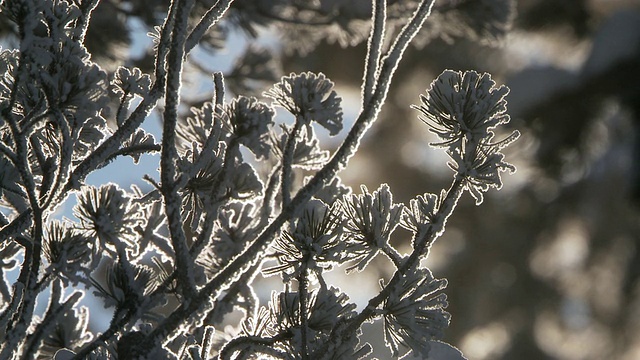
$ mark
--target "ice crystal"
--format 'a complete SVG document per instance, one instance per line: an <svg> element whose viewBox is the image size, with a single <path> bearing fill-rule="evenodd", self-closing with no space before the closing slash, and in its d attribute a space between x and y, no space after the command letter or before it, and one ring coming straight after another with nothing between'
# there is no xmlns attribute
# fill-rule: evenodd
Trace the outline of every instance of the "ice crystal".
<svg viewBox="0 0 640 360"><path fill-rule="evenodd" d="M60 350L65 349L71 353L70 349L78 349L87 343L92 340L93 336L88 329L89 319L89 309L82 305L81 307L65 312L56 323L53 329L43 340L43 346L41 350L41 356L48 356L58 360L62 354Z"/></svg>
<svg viewBox="0 0 640 360"><path fill-rule="evenodd" d="M11 295L8 284L5 280L5 273L14 269L18 265L17 256L20 252L20 247L14 242L3 242L0 246L0 294L3 302L7 304L11 297Z"/></svg>
<svg viewBox="0 0 640 360"><path fill-rule="evenodd" d="M504 156L500 151L515 141L519 136L519 132L515 131L502 140L494 142L496 128L508 123L510 119L506 112L506 96L510 90L505 86L495 87L495 83L489 74L479 74L473 71L461 72L446 70L431 84L426 96L421 94L421 105L412 107L420 112L420 117L442 141L431 145L446 148L448 154L453 161L449 166L466 181L465 186L475 198L477 204L481 204L485 192L491 187L499 189L502 185L500 172L505 171L513 172L516 168L503 160Z"/></svg>
<svg viewBox="0 0 640 360"><path fill-rule="evenodd" d="M336 323L338 319L349 319L356 315L355 309L356 305L349 302L349 297L337 288L332 287L328 288L319 288L312 291L306 305L307 323L310 341L309 346L310 353L321 347L329 336L331 330ZM273 292L270 304L271 322L273 328L280 332L292 332L292 339L284 344L283 348L289 355L291 359L299 359L301 350L300 337L301 318L299 292L284 291L279 293ZM344 351L351 354L362 353L361 349L352 347L350 351ZM357 345L357 343L349 345Z"/></svg>
<svg viewBox="0 0 640 360"><path fill-rule="evenodd" d="M76 271L80 270L82 265L89 262L91 254L91 250L89 245L90 241L87 237L78 231L71 228L65 223L58 221L52 221L49 225L47 232L47 236L43 245L44 247L43 251L45 256L51 265L67 277L74 279Z"/></svg>
<svg viewBox="0 0 640 360"><path fill-rule="evenodd" d="M144 151L145 151L156 143L154 138L152 134L148 133L141 129L139 129L133 133L129 139L123 143L123 148L129 150L126 155L130 155L136 165L139 162L140 158Z"/></svg>
<svg viewBox="0 0 640 360"><path fill-rule="evenodd" d="M239 96L230 103L224 106L222 110L232 128L232 132L239 140L244 145L259 159L267 158L270 150L269 143L265 141L268 136L269 128L273 123L274 111L267 105L254 98L248 98L243 96Z"/></svg>
<svg viewBox="0 0 640 360"><path fill-rule="evenodd" d="M105 286L95 279L91 277L91 282L96 289L95 294L103 299L105 308L115 306L119 309L129 306L135 306L150 299L144 297L153 290L157 283L154 279L154 275L150 268L145 266L128 264L124 266L119 261L107 266L105 280Z"/></svg>
<svg viewBox="0 0 640 360"><path fill-rule="evenodd" d="M224 206L219 212L218 221L219 226L214 233L213 240L207 248L200 262L204 265L206 270L213 274L225 265L228 260L241 252L257 234L261 220L257 215L257 210L253 203L234 201Z"/></svg>
<svg viewBox="0 0 640 360"><path fill-rule="evenodd" d="M310 298L309 304L310 308L308 325L312 330L329 332L339 319L347 319L356 315L356 305L349 302L348 296L338 288L330 287L325 289L321 288L312 292Z"/></svg>
<svg viewBox="0 0 640 360"><path fill-rule="evenodd" d="M313 196L316 198L328 204L332 204L336 201L350 195L352 191L350 187L342 183L340 177L336 176L332 181L327 184L318 192ZM306 181L311 180L310 176Z"/></svg>
<svg viewBox="0 0 640 360"><path fill-rule="evenodd" d="M317 170L323 166L329 158L329 152L320 148L318 139L312 127L303 127L299 135L295 139L292 166L301 168L307 170ZM272 134L272 142L275 144L272 150L278 158L282 158L285 146L291 129L283 125L283 131L281 135L277 137Z"/></svg>
<svg viewBox="0 0 640 360"><path fill-rule="evenodd" d="M265 269L262 273L269 275L282 272L284 281L288 282L300 275L301 269L307 269L317 275L332 268L334 264L341 261L344 256L344 244L340 241L342 233L341 220L336 213L336 208L328 206L319 200L311 200L297 221L294 231L285 231L281 237L274 242L273 249L281 265Z"/></svg>
<svg viewBox="0 0 640 360"><path fill-rule="evenodd" d="M265 307L261 307L258 311L255 317L247 319L242 325L242 332L247 335L254 336L271 336L274 334L273 325L271 322L270 314L269 310Z"/></svg>
<svg viewBox="0 0 640 360"><path fill-rule="evenodd" d="M2 199L2 195L9 196L12 194L18 195L20 197L25 197L24 190L17 184L20 184L20 176L18 171L13 164L4 156L0 154L0 166L3 170L0 173L0 199ZM0 200L0 201L4 202L6 200Z"/></svg>
<svg viewBox="0 0 640 360"><path fill-rule="evenodd" d="M511 144L518 138L519 134L515 132L508 137L499 142L495 143L488 142L479 144L476 148L465 154L470 154L463 158L459 153L450 153L450 156L454 159L454 163L450 165L457 173L465 177L467 182L466 186L478 204L482 203L484 193L491 187L499 189L502 187L502 181L500 176L500 172L506 171L513 174L516 170L515 166L503 160L505 156L500 150Z"/></svg>
<svg viewBox="0 0 640 360"><path fill-rule="evenodd" d="M42 73L42 87L51 106L61 109L66 116L71 119L72 127L81 127L86 120L94 117L107 103L107 75L97 65L88 61L89 56L85 49L75 42L67 42L60 47L61 54L55 57L55 62L49 66L49 71Z"/></svg>
<svg viewBox="0 0 640 360"><path fill-rule="evenodd" d="M435 279L428 269L419 269L418 271L405 275L400 284L384 303L382 311L385 329L385 342L392 350L394 357L398 357L400 353L399 345L403 345L426 358L429 354L431 340L442 338L444 329L449 325L450 314L443 310L447 307L446 295L438 292L447 286L446 280Z"/></svg>
<svg viewBox="0 0 640 360"><path fill-rule="evenodd" d="M417 197L411 200L409 206L404 208L400 223L403 227L411 231L415 234L414 238L420 238L436 220L436 216L439 206L440 199L437 195L428 193L426 194L417 196Z"/></svg>
<svg viewBox="0 0 640 360"><path fill-rule="evenodd" d="M177 131L179 148L183 153L191 149L193 144L196 144L201 151L210 136L217 142L221 141L224 142L228 141L228 127L223 127L223 122L220 116L215 115L215 105L211 102L206 102L199 108L191 107L192 116L186 118L186 120L178 122Z"/></svg>
<svg viewBox="0 0 640 360"><path fill-rule="evenodd" d="M85 186L78 197L78 204L74 209L74 215L80 220L88 234L98 240L94 247L94 253L98 253L102 249L107 249L114 252L125 250L121 247L125 244L137 253L136 235L133 229L143 221L138 210L138 206L132 202L129 196L115 184L108 184L98 188L91 186Z"/></svg>
<svg viewBox="0 0 640 360"><path fill-rule="evenodd" d="M317 75L310 72L298 74L293 74L283 77L281 81L264 94L273 99L276 104L286 109L292 114L302 119L306 125L310 125L311 121L315 121L329 131L330 135L335 135L340 132L343 126L342 119L341 99L334 90L332 90L334 84L321 73Z"/></svg>
<svg viewBox="0 0 640 360"><path fill-rule="evenodd" d="M129 94L143 96L147 93L151 85L151 81L149 75L142 73L139 68L130 69L125 67L119 67L115 73L113 83L113 91L121 97Z"/></svg>
<svg viewBox="0 0 640 360"><path fill-rule="evenodd" d="M254 167L248 163L241 163L234 169L231 184L228 188L228 193L232 198L239 199L246 199L258 196L262 193L263 186L262 182L258 176Z"/></svg>
<svg viewBox="0 0 640 360"><path fill-rule="evenodd" d="M219 156L206 157L208 161L203 163L198 171L189 179L185 188L185 192L191 196L196 194L200 197L208 195L214 190L213 187L223 166L223 159ZM186 151L185 157L181 158L178 164L179 171L189 171L201 155L198 148L193 148L193 149ZM220 149L220 155L224 155L225 146Z"/></svg>
<svg viewBox="0 0 640 360"><path fill-rule="evenodd" d="M73 159L75 164L76 163L83 159L93 151L109 132L107 129L105 119L101 116L95 116L88 119L84 124L79 133L78 140L74 145Z"/></svg>
<svg viewBox="0 0 640 360"><path fill-rule="evenodd" d="M403 206L399 204L394 204L388 185L384 184L371 194L365 186L361 186L362 194L346 196L339 202L345 217L345 242L349 259L357 263L346 270L350 271L356 269L361 272L382 248L383 250L387 245L391 234L398 225Z"/></svg>
<svg viewBox="0 0 640 360"><path fill-rule="evenodd" d="M94 31L99 1L15 0L2 3L2 11L15 34L16 50L0 50L0 304L0 358L107 359L123 358L194 359L251 359L256 358L357 360L373 352L373 346L361 343L363 322L382 320L386 343L396 357L409 353L426 358L447 324L445 281L435 279L429 270L420 267L427 246L439 236L465 189L480 202L486 190L501 187L500 172L515 170L500 152L518 137L517 131L501 139L499 127L506 124L506 86L498 87L487 73L446 71L433 82L415 109L440 139L435 145L446 149L454 173L452 186L439 195L425 194L411 200L408 207L395 203L386 183L371 193L364 185L356 195L337 176L357 150L367 130L378 117L401 57L431 12L436 11L461 21L445 25L484 37L499 36L511 1L444 1L376 0L372 2L281 0L271 3L222 0L211 6L172 0L163 24L153 33L154 56L122 62L140 67L109 66L109 74L94 62L84 43L91 20ZM215 25L227 11L231 15L222 23L257 36L257 25L296 31L297 49L309 50L323 39L346 46L369 39L360 114L336 151L327 151L315 133L322 126L333 137L343 129L342 100L325 74L306 72L280 77L277 59L266 50L249 46L224 80L221 71L213 74L215 97L203 103L179 91L188 71L203 71L189 51L206 51L221 44L227 29ZM328 283L326 272L346 263L348 272L361 271L382 251L394 266L383 289L358 312L344 292ZM131 156L136 164L142 155L160 152L161 186L153 172L143 177L152 188L124 190L117 185L82 186L88 176L122 156ZM87 288L115 310L111 322L98 338L87 330L88 310L78 305L83 290L74 290L65 299L68 285ZM261 304L253 286L258 273L281 276L283 290L274 290L270 304ZM162 144L140 127L146 118L164 106ZM412 232L414 248L405 256L392 245L391 237L398 224ZM73 195L78 196L73 211L76 219L52 220L53 213ZM232 311L242 310L242 329L222 328ZM262 83L276 83L264 93L272 105L251 97ZM293 114L293 123L276 116L275 105ZM44 313L35 309L48 294L50 301ZM155 25L159 11L153 7L147 12ZM140 12L126 7L123 17ZM224 88L237 92L231 100ZM469 14L486 16L476 22Z"/></svg>
<svg viewBox="0 0 640 360"><path fill-rule="evenodd" d="M464 136L479 140L488 137L496 126L509 122L509 117L506 113L506 96L509 91L505 85L495 89L495 83L487 73L481 75L474 71L463 72L446 70L433 81L426 94L420 96L421 105L412 107L420 112L420 117L443 142L433 144L439 146L459 146Z"/></svg>

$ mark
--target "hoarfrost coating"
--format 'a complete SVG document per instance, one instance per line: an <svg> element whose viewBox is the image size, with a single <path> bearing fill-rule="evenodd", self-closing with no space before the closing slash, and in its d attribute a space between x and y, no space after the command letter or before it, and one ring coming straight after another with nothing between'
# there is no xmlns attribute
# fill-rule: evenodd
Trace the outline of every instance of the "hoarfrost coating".
<svg viewBox="0 0 640 360"><path fill-rule="evenodd" d="M17 0L4 2L1 13L18 28L18 49L0 52L0 66L4 72L0 86L0 185L2 206L0 248L4 267L17 268L16 280L1 279L3 306L0 315L0 358L109 359L169 358L188 359L275 358L298 359L359 359L370 355L375 347L361 336L363 322L382 321L385 345L394 357L431 355L431 350L458 355L452 346L440 343L452 316L447 312L446 279L437 279L423 263L433 242L441 235L461 196L468 190L479 204L488 188L501 188L500 171L516 171L500 151L518 138L517 131L497 142L493 131L508 122L504 86L498 87L487 73L445 71L433 81L417 110L451 158L452 183L438 195L422 193L405 205L395 201L390 186L382 184L372 193L364 184L357 193L343 183L337 173L348 165L368 130L378 117L405 51L432 12L434 0L389 3L378 0L371 5L372 25L360 36L349 33L369 23L369 18L329 19L337 13L317 4L282 1L267 9L220 1L206 10L192 1L171 1L156 32L152 71L122 64L103 70L83 44L98 1ZM213 40L206 33L224 17L253 34L251 24L278 10L281 24L311 22L310 13L327 19L318 26L346 26L340 42L353 43L369 35L360 113L344 135L344 104L333 83L324 74L307 71L284 76L263 94L272 104L248 95L226 96L223 73L213 73L213 95L203 101L190 101L180 91L189 84L182 75L197 65L188 55L195 47ZM346 265L346 273L369 271L378 254L391 260L390 277L379 282L380 290L361 311L343 290L326 280L328 271ZM87 176L126 155L137 163L146 154L157 154L157 172L139 175L149 186L128 188L109 182L99 186L86 185ZM84 307L79 301L90 292L113 316L105 329L97 334L87 330L91 314L101 309ZM259 274L280 277L268 300L258 298L254 287ZM336 151L325 150L312 125L316 124L343 141ZM162 132L158 139L140 127L151 112L162 113ZM402 226L413 236L408 255L401 252L392 240ZM55 209L75 195L74 219L54 219ZM235 329L224 330L223 322L236 309L243 311ZM44 313L36 311L36 300L43 293L50 300ZM276 67L260 70L254 60L248 72L270 76ZM295 116L292 125L276 112L282 108ZM389 22L395 21L399 32L385 31ZM234 90L250 86L236 77Z"/></svg>

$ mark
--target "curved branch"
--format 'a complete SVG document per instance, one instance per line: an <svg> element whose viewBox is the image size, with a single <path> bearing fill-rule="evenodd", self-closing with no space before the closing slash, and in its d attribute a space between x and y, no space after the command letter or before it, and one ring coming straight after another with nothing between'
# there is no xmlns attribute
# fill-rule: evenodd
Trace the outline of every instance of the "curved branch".
<svg viewBox="0 0 640 360"><path fill-rule="evenodd" d="M134 154L141 154L157 152L161 151L161 145L157 144L137 144L120 149L109 156L104 162L105 165L113 161L119 156L131 156Z"/></svg>
<svg viewBox="0 0 640 360"><path fill-rule="evenodd" d="M194 48L208 29L218 22L222 16L227 10L233 1L234 0L219 0L202 18L199 22L194 28L189 35L186 42L185 47L186 52L188 52Z"/></svg>
<svg viewBox="0 0 640 360"><path fill-rule="evenodd" d="M97 6L100 0L84 0L79 7L81 11L81 15L78 19L76 25L76 33L77 31L76 38L78 40L83 41L87 31L89 24L91 15L93 11Z"/></svg>
<svg viewBox="0 0 640 360"><path fill-rule="evenodd" d="M266 348L272 350L267 352L269 355L273 355L273 349L272 347L274 343L291 338L292 334L288 332L284 332L271 337L264 338L256 336L243 336L237 337L228 342L222 349L218 357L220 360L231 359L231 355L235 352L247 347L252 346L266 347ZM287 357L285 353L281 353L283 359Z"/></svg>

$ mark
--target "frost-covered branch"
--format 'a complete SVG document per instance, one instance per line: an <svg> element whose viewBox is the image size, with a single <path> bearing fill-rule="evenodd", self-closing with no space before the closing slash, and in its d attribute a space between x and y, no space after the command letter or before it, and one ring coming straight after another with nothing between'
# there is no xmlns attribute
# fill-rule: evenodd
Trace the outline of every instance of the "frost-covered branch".
<svg viewBox="0 0 640 360"><path fill-rule="evenodd" d="M226 11L227 11L233 0L218 0L212 8L208 10L191 32L188 37L185 46L186 53L188 52L196 46L207 30L217 23Z"/></svg>
<svg viewBox="0 0 640 360"><path fill-rule="evenodd" d="M367 46L367 52L364 69L364 77L362 92L362 106L365 107L370 100L372 95L375 90L374 86L377 78L380 64L380 59L382 51L382 47L384 40L387 2L383 0L372 1L373 7L373 14L371 31Z"/></svg>
<svg viewBox="0 0 640 360"><path fill-rule="evenodd" d="M281 181L280 181L282 201L283 207L285 207L291 202L292 178L292 171L294 150L297 138L300 136L300 131L303 125L303 123L300 118L296 118L293 128L286 134L286 143L283 152L282 166Z"/></svg>
<svg viewBox="0 0 640 360"><path fill-rule="evenodd" d="M84 40L90 21L92 13L97 6L100 0L82 0L79 7L82 15L78 19L76 25L76 32L77 36L76 39L80 41Z"/></svg>
<svg viewBox="0 0 640 360"><path fill-rule="evenodd" d="M164 338L178 327L181 321L196 311L209 297L214 296L228 286L229 282L235 280L240 273L256 263L259 254L264 251L275 234L293 214L299 210L320 188L325 181L330 181L338 171L342 169L358 147L359 141L371 124L375 120L386 97L392 76L409 42L429 14L433 0L422 1L422 3L400 35L383 62L375 91L369 105L361 112L351 130L328 164L323 167L297 194L292 200L290 205L284 208L278 216L243 253L236 257L219 273L208 282L190 302L184 303L163 321L158 328L151 332L145 341L140 345L140 349L148 349L154 346L157 341Z"/></svg>
<svg viewBox="0 0 640 360"><path fill-rule="evenodd" d="M139 61L140 68L114 65L101 68L84 45L90 21L99 14L99 1L20 0L5 2L2 9L19 31L20 49L0 51L0 67L5 73L0 79L0 253L0 275L18 266L17 280L1 279L0 290L5 303L0 315L1 359L167 358L206 359L217 352L220 359L265 357L361 359L374 348L359 341L364 321L383 321L385 342L395 357L403 356L405 350L428 357L431 340L439 338L449 322L443 290L447 284L420 265L466 190L480 203L486 190L502 187L501 172L516 170L500 152L518 137L517 131L498 141L497 127L506 124L506 87L497 87L487 73L444 71L414 108L440 141L433 144L449 154L454 184L440 195L425 193L405 204L395 202L388 184L356 194L338 178L381 110L402 57L433 8L434 0L399 4L378 0L351 19L322 2L283 1L266 10L265 5L223 0L206 9L192 0L171 0L163 24L151 32L155 62ZM256 26L304 26L303 21L315 29L345 26L355 36L357 22L369 37L362 82L362 106L355 120L344 122L343 102L334 83L321 73L301 72L280 77L269 53L251 48L233 68L226 94L223 72L213 72L213 96L202 104L187 97L185 72L204 70L189 64L188 53L205 39L208 46L237 26L256 36ZM345 264L348 277L353 271L368 271L373 259L382 254L392 261L395 273L360 313L342 290L332 285L325 273ZM86 177L128 155L136 165L143 154L159 152L157 172L142 176L154 189L148 191L109 182L96 186L84 185ZM64 300L64 289L79 289L82 284L114 312L108 328L96 337L87 327L91 310L78 304L83 291L77 290ZM269 304L261 304L253 287L259 274L282 278L282 289L274 289ZM237 309L245 313L234 337L217 344L227 314ZM161 108L162 136L159 140L141 127L151 112ZM408 256L394 248L394 232L401 227L414 234ZM333 154L323 148L321 131L336 137L347 123L352 125ZM72 218L54 219L56 208L76 194ZM263 94L271 104L254 96L253 79L275 83ZM35 315L36 300L49 294L50 301L42 319ZM398 16L414 11L391 42ZM296 120L292 125L278 115L277 108L285 109ZM223 29L213 28L227 14ZM364 22L371 15L370 32Z"/></svg>
<svg viewBox="0 0 640 360"><path fill-rule="evenodd" d="M175 186L177 153L176 148L176 126L178 118L178 110L180 96L181 76L185 54L184 43L186 36L188 17L194 2L190 0L178 1L175 24L173 31L171 48L168 54L167 65L169 70L167 76L167 86L165 100L166 104L163 119L163 125L161 159L161 184L171 241L176 257L177 275L181 289L185 296L190 297L195 291L192 260L189 255L181 213L181 199Z"/></svg>

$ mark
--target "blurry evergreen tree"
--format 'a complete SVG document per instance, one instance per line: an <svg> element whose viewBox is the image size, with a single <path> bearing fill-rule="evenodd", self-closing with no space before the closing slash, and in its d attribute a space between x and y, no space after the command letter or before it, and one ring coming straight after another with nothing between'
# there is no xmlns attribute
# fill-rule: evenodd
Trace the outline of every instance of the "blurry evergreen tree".
<svg viewBox="0 0 640 360"><path fill-rule="evenodd" d="M446 68L486 70L507 82L511 89L508 99L513 128L524 129L524 140L530 145L517 150L518 182L488 197L479 212L468 199L460 205L449 230L433 252L443 256L437 272L450 279L450 310L455 315L446 339L460 347L469 359L634 359L640 356L640 323L637 317L640 306L640 85L640 1L620 1L614 6L605 1L518 1L517 16L510 32L498 46L486 46L468 38L434 39L423 48L410 51L406 59L411 65L401 69L391 97L377 126L354 161L361 161L364 171L347 179L372 185L386 180L401 202L417 190L441 186L440 159L415 159L421 131L413 122L406 104L414 102L411 88L426 87L417 80ZM337 80L340 73L339 65L350 61L337 59L326 65L308 60ZM289 57L291 67L301 61L295 57ZM333 54L331 45L320 47ZM353 80L348 71L343 80ZM436 156L426 151L424 157Z"/></svg>

